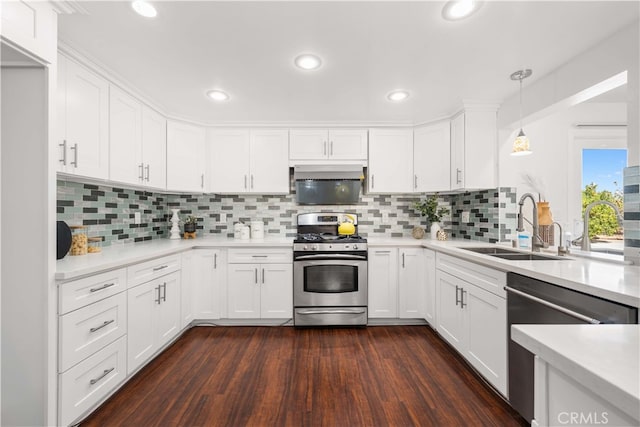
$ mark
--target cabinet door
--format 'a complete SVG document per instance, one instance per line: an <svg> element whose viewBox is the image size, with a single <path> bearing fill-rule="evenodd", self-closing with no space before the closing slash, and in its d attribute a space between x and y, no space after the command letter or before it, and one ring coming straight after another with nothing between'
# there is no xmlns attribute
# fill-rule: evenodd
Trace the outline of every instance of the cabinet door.
<svg viewBox="0 0 640 427"><path fill-rule="evenodd" d="M407 248L400 250L400 261L398 280L398 313L400 318L424 318L425 289L426 269L426 261L423 249L419 248Z"/></svg>
<svg viewBox="0 0 640 427"><path fill-rule="evenodd" d="M227 193L234 194L243 193L249 191L249 184L250 131L246 129L226 129L222 130L214 130L209 133L208 149L209 155L209 173L210 175L208 191L219 193Z"/></svg>
<svg viewBox="0 0 640 427"><path fill-rule="evenodd" d="M447 120L446 122L418 128L414 130L414 151L413 155L414 177L414 182L413 191L418 193L431 192L446 191L450 189L450 124Z"/></svg>
<svg viewBox="0 0 640 427"><path fill-rule="evenodd" d="M110 86L109 121L110 138L109 149L110 157L109 176L110 180L120 182L132 184L143 184L144 172L144 165L142 161L142 104L134 98L112 85Z"/></svg>
<svg viewBox="0 0 640 427"><path fill-rule="evenodd" d="M180 325L181 323L180 317L181 313L180 282L180 272L175 272L158 279L158 283L160 287L160 303L157 307L157 325L156 332L157 346L161 347L175 337L181 329Z"/></svg>
<svg viewBox="0 0 640 427"><path fill-rule="evenodd" d="M166 188L167 150L167 132L166 119L161 115L147 107L143 105L142 110L142 155L144 166L144 176L143 181L146 186L163 189Z"/></svg>
<svg viewBox="0 0 640 427"><path fill-rule="evenodd" d="M157 348L155 339L156 335L155 319L156 317L156 307L159 303L160 289L159 282L155 280L127 290L127 315L128 320L127 339L127 371L129 375L133 372L155 352Z"/></svg>
<svg viewBox="0 0 640 427"><path fill-rule="evenodd" d="M203 192L205 179L204 167L205 147L205 132L204 128L174 121L167 121L167 189L181 191Z"/></svg>
<svg viewBox="0 0 640 427"><path fill-rule="evenodd" d="M3 1L0 7L0 31L3 38L10 40L13 44L50 64L54 63L57 49L57 26L58 14L50 2L15 1Z"/></svg>
<svg viewBox="0 0 640 427"><path fill-rule="evenodd" d="M66 165L65 172L95 178L107 179L109 171L108 118L109 120L109 85L105 80L70 59L63 59L66 63L64 74L65 83L64 106L63 116L65 136L62 142L66 145Z"/></svg>
<svg viewBox="0 0 640 427"><path fill-rule="evenodd" d="M194 320L197 301L195 293L197 284L195 280L196 274L195 269L198 267L195 261L196 253L195 255L196 250L190 250L181 254L181 302L180 327L184 328Z"/></svg>
<svg viewBox="0 0 640 427"><path fill-rule="evenodd" d="M221 308L221 291L220 287L223 279L224 262L221 250L194 250L193 253L193 262L192 267L195 296L194 302L195 306L195 319L219 319Z"/></svg>
<svg viewBox="0 0 640 427"><path fill-rule="evenodd" d="M369 193L407 193L412 192L413 186L413 129L370 129L369 134L369 166L368 189Z"/></svg>
<svg viewBox="0 0 640 427"><path fill-rule="evenodd" d="M398 313L397 308L398 282L398 252L396 248L381 248L369 250L368 271L368 307L369 317L374 318L396 318Z"/></svg>
<svg viewBox="0 0 640 427"><path fill-rule="evenodd" d="M228 303L228 318L260 318L261 303L260 298L259 269L259 265L253 264L228 264L228 271L227 293Z"/></svg>
<svg viewBox="0 0 640 427"><path fill-rule="evenodd" d="M328 132L324 129L292 129L290 132L289 155L289 160L315 160L326 159L328 154Z"/></svg>
<svg viewBox="0 0 640 427"><path fill-rule="evenodd" d="M465 111L464 146L464 179L465 188L482 189L497 187L497 114L495 109L491 108L485 108L479 110Z"/></svg>
<svg viewBox="0 0 640 427"><path fill-rule="evenodd" d="M292 264L260 264L261 294L261 318L291 318L293 305L293 269Z"/></svg>
<svg viewBox="0 0 640 427"><path fill-rule="evenodd" d="M425 249L424 251L426 264L425 299L425 319L434 329L437 326L436 321L436 275L435 252L433 250Z"/></svg>
<svg viewBox="0 0 640 427"><path fill-rule="evenodd" d="M460 287L464 287L467 283L441 270L436 270L437 320L437 330L443 338L447 340L450 344L460 352L464 354L466 342L465 333L465 310L463 310L459 302Z"/></svg>
<svg viewBox="0 0 640 427"><path fill-rule="evenodd" d="M249 187L250 192L264 194L288 194L290 190L288 158L289 158L289 151L288 130L256 130L251 132L250 163L250 170Z"/></svg>
<svg viewBox="0 0 640 427"><path fill-rule="evenodd" d="M507 333L506 300L478 287L469 284L464 286L463 301L467 315L467 346L465 356L482 375L505 396L507 395Z"/></svg>
<svg viewBox="0 0 640 427"><path fill-rule="evenodd" d="M455 117L451 122L451 136L450 134L451 147L450 187L452 190L457 189L464 188L465 184L464 179L464 167L465 133L465 114L463 113Z"/></svg>
<svg viewBox="0 0 640 427"><path fill-rule="evenodd" d="M330 159L349 160L367 160L367 130L357 129L359 130L347 129L343 130L329 130L329 138L328 155Z"/></svg>

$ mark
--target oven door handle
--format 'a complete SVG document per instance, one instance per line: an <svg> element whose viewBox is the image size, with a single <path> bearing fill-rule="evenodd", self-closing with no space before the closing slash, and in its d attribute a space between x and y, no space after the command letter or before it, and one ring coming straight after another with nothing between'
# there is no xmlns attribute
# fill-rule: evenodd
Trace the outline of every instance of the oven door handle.
<svg viewBox="0 0 640 427"><path fill-rule="evenodd" d="M366 256L346 254L316 254L314 255L302 255L294 257L294 261L305 260L363 260L367 260Z"/></svg>
<svg viewBox="0 0 640 427"><path fill-rule="evenodd" d="M297 314L305 315L322 314L364 314L366 310L362 309L333 309L335 310L329 309L312 309L306 310L297 311Z"/></svg>
<svg viewBox="0 0 640 427"><path fill-rule="evenodd" d="M591 324L601 324L601 321L587 316L577 312L555 304L545 300L505 285L504 289L505 291L513 293L527 299L531 300L555 310Z"/></svg>

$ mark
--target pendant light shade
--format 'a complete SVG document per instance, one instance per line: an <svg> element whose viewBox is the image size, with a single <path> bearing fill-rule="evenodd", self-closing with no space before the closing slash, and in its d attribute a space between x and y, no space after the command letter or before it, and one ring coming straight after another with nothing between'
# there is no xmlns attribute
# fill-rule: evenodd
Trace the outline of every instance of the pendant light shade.
<svg viewBox="0 0 640 427"><path fill-rule="evenodd" d="M518 135L514 141L511 154L513 156L522 156L531 154L530 145L528 137L524 133L522 126L522 80L532 75L532 69L524 69L515 72L511 74L510 78L513 80L518 80L520 83L520 88L519 92L520 98L520 130Z"/></svg>

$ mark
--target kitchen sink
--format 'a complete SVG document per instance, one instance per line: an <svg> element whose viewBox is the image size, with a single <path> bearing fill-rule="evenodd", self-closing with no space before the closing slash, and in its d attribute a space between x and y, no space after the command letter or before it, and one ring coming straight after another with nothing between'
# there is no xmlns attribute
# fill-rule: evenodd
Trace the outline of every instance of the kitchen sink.
<svg viewBox="0 0 640 427"><path fill-rule="evenodd" d="M515 261L550 260L567 260L568 258L564 257L525 252L499 247L484 247L464 248L458 248L502 259Z"/></svg>

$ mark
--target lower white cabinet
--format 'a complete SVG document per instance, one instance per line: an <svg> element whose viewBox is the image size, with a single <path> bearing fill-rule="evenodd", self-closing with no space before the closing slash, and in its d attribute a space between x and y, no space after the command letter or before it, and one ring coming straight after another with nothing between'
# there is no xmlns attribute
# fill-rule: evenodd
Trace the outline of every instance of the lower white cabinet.
<svg viewBox="0 0 640 427"><path fill-rule="evenodd" d="M292 318L293 296L293 271L292 264L228 264L228 285L227 290L228 318Z"/></svg>
<svg viewBox="0 0 640 427"><path fill-rule="evenodd" d="M449 268L451 257L444 256L447 262L442 263L438 260L436 274L436 328L440 335L465 357L477 371L481 374L503 395L507 396L507 334L506 301L504 295L499 295L484 288L484 278L490 276L506 283L506 273L495 271L463 261L458 262L454 261L456 268ZM475 284L458 276L472 277L475 275L482 278Z"/></svg>
<svg viewBox="0 0 640 427"><path fill-rule="evenodd" d="M368 309L370 318L424 318L426 294L426 260L423 248L412 248L382 247L369 250L368 271Z"/></svg>
<svg viewBox="0 0 640 427"><path fill-rule="evenodd" d="M132 288L127 291L128 301L128 334L127 365L129 374L133 372L176 335L181 330L180 277L180 272L174 272Z"/></svg>
<svg viewBox="0 0 640 427"><path fill-rule="evenodd" d="M219 319L221 315L222 288L226 275L226 262L225 251L221 249L195 249L183 254L182 265L182 328L194 320L206 320Z"/></svg>
<svg viewBox="0 0 640 427"><path fill-rule="evenodd" d="M428 249L424 249L425 270L426 274L425 281L425 294L424 319L434 328L436 328L436 256L435 251Z"/></svg>

